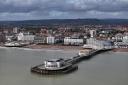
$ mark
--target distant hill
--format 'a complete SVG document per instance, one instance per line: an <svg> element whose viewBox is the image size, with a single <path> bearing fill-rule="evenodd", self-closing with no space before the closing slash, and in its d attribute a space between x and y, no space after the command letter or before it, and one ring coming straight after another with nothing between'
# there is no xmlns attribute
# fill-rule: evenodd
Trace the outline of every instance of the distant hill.
<svg viewBox="0 0 128 85"><path fill-rule="evenodd" d="M106 25L128 25L128 19L47 19L45 20L31 20L17 21L0 21L0 26L40 26L44 25L48 26L57 25L90 25L88 24L93 25L99 25L97 24Z"/></svg>

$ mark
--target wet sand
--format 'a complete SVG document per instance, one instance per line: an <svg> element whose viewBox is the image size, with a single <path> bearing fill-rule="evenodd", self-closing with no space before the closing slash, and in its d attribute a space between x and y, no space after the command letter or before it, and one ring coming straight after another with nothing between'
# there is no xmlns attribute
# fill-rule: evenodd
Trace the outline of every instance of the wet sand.
<svg viewBox="0 0 128 85"><path fill-rule="evenodd" d="M112 52L128 52L128 48L116 48L112 50L114 51Z"/></svg>
<svg viewBox="0 0 128 85"><path fill-rule="evenodd" d="M78 50L82 49L82 46L70 46L56 45L36 45L35 44L31 45L25 46L25 48L38 49L52 49L57 50L55 49L68 50Z"/></svg>
<svg viewBox="0 0 128 85"><path fill-rule="evenodd" d="M55 50L59 50L72 51L78 51L82 49L82 46L73 46L59 45L41 45L31 44L33 45L28 45L21 48L37 49L42 49ZM111 51L116 52L128 52L128 48L115 48ZM0 44L1 47L4 47L4 45L2 44Z"/></svg>

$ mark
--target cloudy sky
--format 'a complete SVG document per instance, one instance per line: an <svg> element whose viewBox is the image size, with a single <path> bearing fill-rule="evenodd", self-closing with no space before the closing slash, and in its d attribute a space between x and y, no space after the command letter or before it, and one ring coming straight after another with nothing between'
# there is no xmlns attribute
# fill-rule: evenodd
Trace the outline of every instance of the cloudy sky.
<svg viewBox="0 0 128 85"><path fill-rule="evenodd" d="M128 0L0 0L0 20L22 20L39 19L62 19L87 18L100 18L98 19L107 18L127 18L128 20Z"/></svg>

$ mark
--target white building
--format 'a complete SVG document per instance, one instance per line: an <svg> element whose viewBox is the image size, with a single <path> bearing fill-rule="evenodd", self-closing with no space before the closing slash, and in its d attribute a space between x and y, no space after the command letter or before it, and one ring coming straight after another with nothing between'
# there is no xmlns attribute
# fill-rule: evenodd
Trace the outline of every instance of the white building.
<svg viewBox="0 0 128 85"><path fill-rule="evenodd" d="M34 41L35 44L46 44L46 37L42 36L35 36Z"/></svg>
<svg viewBox="0 0 128 85"><path fill-rule="evenodd" d="M122 42L114 42L115 48L128 48L128 43Z"/></svg>
<svg viewBox="0 0 128 85"><path fill-rule="evenodd" d="M92 37L96 36L96 30L90 30L90 37L94 38Z"/></svg>
<svg viewBox="0 0 128 85"><path fill-rule="evenodd" d="M128 35L126 35L124 36L122 41L125 43L128 43Z"/></svg>
<svg viewBox="0 0 128 85"><path fill-rule="evenodd" d="M118 36L118 40L116 38L116 42L114 42L115 46L115 48L128 48L128 33L125 33L120 36ZM117 41L121 40L120 42Z"/></svg>
<svg viewBox="0 0 128 85"><path fill-rule="evenodd" d="M19 33L17 37L18 39L18 41L26 41L33 42L34 40L35 35L33 35L28 32L29 33Z"/></svg>
<svg viewBox="0 0 128 85"><path fill-rule="evenodd" d="M85 42L84 41L83 39L74 39L69 37L65 37L64 40L64 45L81 45Z"/></svg>
<svg viewBox="0 0 128 85"><path fill-rule="evenodd" d="M115 35L115 38L116 42L122 41L123 39L123 34L119 33Z"/></svg>
<svg viewBox="0 0 128 85"><path fill-rule="evenodd" d="M47 44L54 44L55 42L55 37L54 37L51 36L47 37Z"/></svg>
<svg viewBox="0 0 128 85"><path fill-rule="evenodd" d="M112 48L112 42L110 41L98 40L94 38L89 38L91 39L87 39L87 41L86 46L87 46L97 49L108 48Z"/></svg>
<svg viewBox="0 0 128 85"><path fill-rule="evenodd" d="M12 41L13 35L6 35L5 37L7 41Z"/></svg>
<svg viewBox="0 0 128 85"><path fill-rule="evenodd" d="M65 63L63 59L51 59L53 60L48 60L44 61L45 68L52 69L59 68L65 65Z"/></svg>
<svg viewBox="0 0 128 85"><path fill-rule="evenodd" d="M13 33L18 33L19 32L19 28L18 27L14 27L13 29Z"/></svg>

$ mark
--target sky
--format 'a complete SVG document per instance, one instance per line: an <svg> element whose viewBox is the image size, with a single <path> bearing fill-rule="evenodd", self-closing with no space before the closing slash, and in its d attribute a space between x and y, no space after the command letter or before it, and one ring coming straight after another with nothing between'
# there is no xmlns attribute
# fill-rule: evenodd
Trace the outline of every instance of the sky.
<svg viewBox="0 0 128 85"><path fill-rule="evenodd" d="M30 20L47 19L69 19L86 18L96 18L100 19L109 18L115 18L128 19L128 0L0 0L0 21L13 20Z"/></svg>

